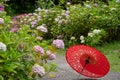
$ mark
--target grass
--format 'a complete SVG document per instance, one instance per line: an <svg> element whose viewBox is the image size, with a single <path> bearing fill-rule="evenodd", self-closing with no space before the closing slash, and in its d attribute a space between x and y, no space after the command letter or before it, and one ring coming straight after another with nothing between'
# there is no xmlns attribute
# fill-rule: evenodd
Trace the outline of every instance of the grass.
<svg viewBox="0 0 120 80"><path fill-rule="evenodd" d="M101 51L107 58L110 64L110 67L111 71L120 72L120 41L116 41L114 42L107 44L109 43L102 45L104 46L100 46L96 48Z"/></svg>
<svg viewBox="0 0 120 80"><path fill-rule="evenodd" d="M120 41L114 41L116 42L107 43L102 46L97 46L96 49L97 49L103 53L107 58L110 64L110 70L116 72L120 72ZM58 53L63 56L65 55L66 49L64 50L57 50Z"/></svg>

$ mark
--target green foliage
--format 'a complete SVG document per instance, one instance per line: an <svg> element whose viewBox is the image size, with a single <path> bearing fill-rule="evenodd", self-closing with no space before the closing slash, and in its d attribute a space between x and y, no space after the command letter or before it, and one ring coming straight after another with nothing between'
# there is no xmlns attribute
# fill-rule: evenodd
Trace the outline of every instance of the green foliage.
<svg viewBox="0 0 120 80"><path fill-rule="evenodd" d="M103 44L104 39L105 39L107 34L106 33L102 28L101 30L97 29L99 30L95 29L94 30L89 32L85 39L85 42L82 42L87 45L94 46L101 45L102 42ZM81 41L82 41L82 40L81 39Z"/></svg>
<svg viewBox="0 0 120 80"><path fill-rule="evenodd" d="M8 14L12 16L19 14L25 13L34 12L34 11L36 8L35 4L37 3L35 1L37 0L25 0L27 1L19 0L11 0L6 2L7 6L5 8L5 12L6 10Z"/></svg>
<svg viewBox="0 0 120 80"><path fill-rule="evenodd" d="M80 42L79 39L79 35L82 35L87 36L88 32L92 29L104 29L107 33L108 36L104 37L101 41L103 40L104 41L110 41L114 39L116 40L119 39L119 35L118 34L120 21L119 16L120 16L119 14L120 10L119 12L120 7L119 4L117 4L113 2L111 2L109 6L102 4L98 4L96 7L94 4L90 3L85 3L85 6L78 5L74 5L68 6L68 10L66 11L70 11L70 13L69 18L68 18L70 22L68 24L64 24L64 23L53 28L52 33L53 35L57 34L55 35L63 34L64 36L64 40L67 42L69 42L70 39L73 35L76 39L77 44L78 43ZM89 42L89 44L94 44L92 43L88 41L87 43ZM62 15L62 11L60 15L61 17ZM100 41L99 37L98 35L98 38ZM62 18L63 20L65 19L63 18ZM98 44L97 42L96 44Z"/></svg>
<svg viewBox="0 0 120 80"><path fill-rule="evenodd" d="M110 2L110 4L109 6L99 3L100 4L89 3L91 2L86 2L84 6L79 5L65 5L67 6L67 10L60 9L62 8L60 7L56 7L48 9L42 9L32 14L28 18L28 16L23 17L20 21L25 22L27 22L23 20L28 20L27 24L31 25L31 21L37 22L36 23L33 29L34 29L38 26L43 25L41 24L46 24L46 28L48 29L48 33L42 34L37 34L47 39L50 39L57 38L58 35L62 35L62 39L65 41L66 45L67 46L74 45L72 44L77 44L81 43L80 40L80 36L82 35L85 37L87 37L88 33L92 30L97 29L103 30L103 33L98 36L94 36L93 38L89 38L86 40L86 44L92 45L96 45L100 44L104 41L110 41L114 39L116 40L120 38L118 34L120 33L118 31L120 30L119 26L120 22L120 14L119 16L120 10L120 6L114 2ZM71 40L71 37L75 37L75 39L73 40ZM40 21L35 21L38 20L38 17L40 17ZM34 19L29 21L29 19L32 19L33 17ZM93 41L94 38L96 38L96 42L95 40ZM64 1L60 2L63 3Z"/></svg>
<svg viewBox="0 0 120 80"><path fill-rule="evenodd" d="M54 5L53 1L51 0L37 0L37 4L36 2L38 8L39 7L42 9L48 9L53 7ZM46 3L47 3L47 4L46 5Z"/></svg>
<svg viewBox="0 0 120 80"><path fill-rule="evenodd" d="M47 61L49 57L49 55L47 55L46 50L48 50L52 51L52 54L54 54L54 47L46 41L45 40L41 41L35 38L37 37L32 35L34 34L32 33L30 33L30 26L28 25L22 24L24 25L16 26L18 27L16 32L12 31L12 28L14 28L14 26L11 27L11 23L13 23L10 18L9 16L6 16L6 12L2 12L0 15L2 21L2 19L4 20L0 25L1 26L0 31L0 47L1 45L0 52L0 79L5 80L14 80L18 79L25 80L30 80L37 79L32 75L37 75L33 72L32 67L35 65L33 64L37 64L45 68L46 73L48 73L52 71L55 71L56 67L57 66L53 63L47 63ZM35 51L34 46L35 46L38 45L42 47L45 52L43 56L41 53ZM41 75L40 78L42 77Z"/></svg>

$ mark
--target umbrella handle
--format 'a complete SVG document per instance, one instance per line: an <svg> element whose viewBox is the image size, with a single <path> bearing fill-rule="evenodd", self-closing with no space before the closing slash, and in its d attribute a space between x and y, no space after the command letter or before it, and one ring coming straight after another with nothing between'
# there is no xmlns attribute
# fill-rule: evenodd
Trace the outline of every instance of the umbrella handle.
<svg viewBox="0 0 120 80"><path fill-rule="evenodd" d="M89 58L85 60L85 64L80 72L81 74L88 63L89 65L89 61L90 57L87 57Z"/></svg>

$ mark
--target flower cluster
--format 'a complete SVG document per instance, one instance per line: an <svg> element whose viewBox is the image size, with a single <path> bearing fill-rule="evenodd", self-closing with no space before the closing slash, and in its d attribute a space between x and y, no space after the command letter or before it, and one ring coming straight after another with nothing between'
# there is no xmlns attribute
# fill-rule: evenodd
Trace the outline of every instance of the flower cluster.
<svg viewBox="0 0 120 80"><path fill-rule="evenodd" d="M75 45L77 41L76 37L75 36L71 36L73 37L70 37L69 44L68 46Z"/></svg>
<svg viewBox="0 0 120 80"><path fill-rule="evenodd" d="M6 45L4 43L0 42L0 50L5 51L7 50Z"/></svg>
<svg viewBox="0 0 120 80"><path fill-rule="evenodd" d="M57 48L64 49L64 44L63 40L57 39L55 40L54 40L52 44L54 45L52 46L55 46Z"/></svg>
<svg viewBox="0 0 120 80"><path fill-rule="evenodd" d="M83 35L80 36L81 43L84 43L85 42L84 38L85 39Z"/></svg>
<svg viewBox="0 0 120 80"><path fill-rule="evenodd" d="M34 28L37 24L40 20L41 22L41 16L39 14L35 13L31 13L27 14L23 14L15 17L20 20L18 21L22 24L27 24L31 25L31 28Z"/></svg>
<svg viewBox="0 0 120 80"><path fill-rule="evenodd" d="M44 67L37 64L36 64L32 67L32 71L36 74L41 75L39 76L44 76L45 75L45 71Z"/></svg>
<svg viewBox="0 0 120 80"><path fill-rule="evenodd" d="M106 34L104 30L100 29L102 30L98 29L94 29L94 30L88 33L87 37L84 37L82 34L80 37L81 44L82 43L90 45L94 45L99 44L101 38L105 36L105 34Z"/></svg>
<svg viewBox="0 0 120 80"><path fill-rule="evenodd" d="M72 35L71 40L75 40L75 37L73 36Z"/></svg>
<svg viewBox="0 0 120 80"><path fill-rule="evenodd" d="M41 30L40 31L45 33L48 32L47 27L46 29L46 24L42 24L42 25L37 27L37 30Z"/></svg>
<svg viewBox="0 0 120 80"><path fill-rule="evenodd" d="M4 10L4 6L2 5L0 5L0 12L3 12Z"/></svg>
<svg viewBox="0 0 120 80"><path fill-rule="evenodd" d="M34 51L40 53L40 54L44 54L44 52L43 48L37 45L35 46L34 47Z"/></svg>
<svg viewBox="0 0 120 80"><path fill-rule="evenodd" d="M46 53L48 57L47 59L50 60L54 60L56 57L55 53L54 55L50 50L47 50Z"/></svg>
<svg viewBox="0 0 120 80"><path fill-rule="evenodd" d="M70 22L69 15L70 15L70 11L67 11L63 12L59 17L58 15L55 19L55 23L56 22L61 25L62 24L64 23L67 24Z"/></svg>
<svg viewBox="0 0 120 80"><path fill-rule="evenodd" d="M0 24L3 24L4 23L4 19L2 18L0 18Z"/></svg>
<svg viewBox="0 0 120 80"><path fill-rule="evenodd" d="M47 62L47 60L53 60L57 57L56 56L55 54L50 51L52 50L48 50L44 51L44 50L41 46L37 45L33 47L33 48L36 53L37 54L34 54L35 59L35 63L33 67L32 65L32 72L33 74L31 76L34 74L37 76L37 74L41 77L45 75L47 71L46 70L45 65ZM47 68L47 70L48 70L48 69Z"/></svg>
<svg viewBox="0 0 120 80"><path fill-rule="evenodd" d="M70 2L66 2L66 6L67 4L68 6L72 4Z"/></svg>
<svg viewBox="0 0 120 80"><path fill-rule="evenodd" d="M92 37L99 34L99 33L102 31L98 29L94 29L93 31L88 33L88 37Z"/></svg>

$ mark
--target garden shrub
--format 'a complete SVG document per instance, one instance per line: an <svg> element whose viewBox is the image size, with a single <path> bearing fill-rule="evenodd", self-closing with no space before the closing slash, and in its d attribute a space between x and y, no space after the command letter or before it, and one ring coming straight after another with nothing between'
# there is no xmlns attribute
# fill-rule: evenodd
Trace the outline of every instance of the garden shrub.
<svg viewBox="0 0 120 80"><path fill-rule="evenodd" d="M86 43L84 44L89 44L91 43L93 47L94 46L98 44L102 44L102 42L106 42L110 41L114 39L115 40L119 39L119 30L120 18L119 12L120 14L120 8L119 4L118 4L113 1L111 1L109 6L104 4L99 4L88 2L85 3L84 6L78 5L80 4L75 5L71 5L67 3L66 6L67 6L67 10L63 10L61 7L57 7L59 6L49 9L37 9L35 13L29 14L28 15L23 17L20 21L23 22L22 24L26 23L27 24L31 25L31 28L32 30L37 29L38 26L42 26L45 25L46 29L47 27L48 32L43 34L43 33L37 31L37 33L38 35L43 37L46 39L55 39L59 36L61 36L60 40L61 39L63 39L65 42L67 46L74 45L72 44L77 44L81 43L80 38L81 34L82 35L85 37L87 37L89 32L91 32L91 30L98 29L103 31L102 36L98 38L98 42L95 42L93 45L91 41L90 43L89 41ZM74 39L70 40L72 39L70 38L76 38ZM26 20L28 21L23 21ZM33 24L35 25L32 25Z"/></svg>
<svg viewBox="0 0 120 80"><path fill-rule="evenodd" d="M56 58L55 53L56 46L59 48L61 48L60 46L58 47L57 44L52 45L52 42L51 44L46 41L47 40L42 39L38 36L33 33L30 32L30 25L23 24L19 25L16 25L17 21L16 23L11 20L10 16L6 16L6 12L2 12L0 15L1 19L0 17L0 79L3 80L23 80L32 80L37 78L37 79L41 78L46 75L50 72L52 71L56 71L56 64L52 62L48 62L48 60L53 60ZM59 44L61 44L60 42Z"/></svg>
<svg viewBox="0 0 120 80"><path fill-rule="evenodd" d="M97 5L90 3L86 2L84 6L78 5L73 5L69 6L68 11L70 11L69 20L70 21L69 24L63 24L57 27L59 29L55 29L55 27L53 31L56 32L52 34L56 34L57 31L62 30L59 34L63 34L64 35L64 39L66 42L70 42L69 41L72 36L74 36L76 40L75 39L75 43L80 43L79 36L80 35L82 35L87 36L87 35L91 29L102 29L107 32L107 35L102 36L100 40L105 42L107 41L116 40L120 38L119 35L118 31L119 29L120 20L119 16L120 11L119 8L120 10L120 5L114 2L110 2L110 5L109 6L102 4L97 4ZM91 43L93 42L89 42L89 44ZM98 43L94 44L95 45Z"/></svg>

